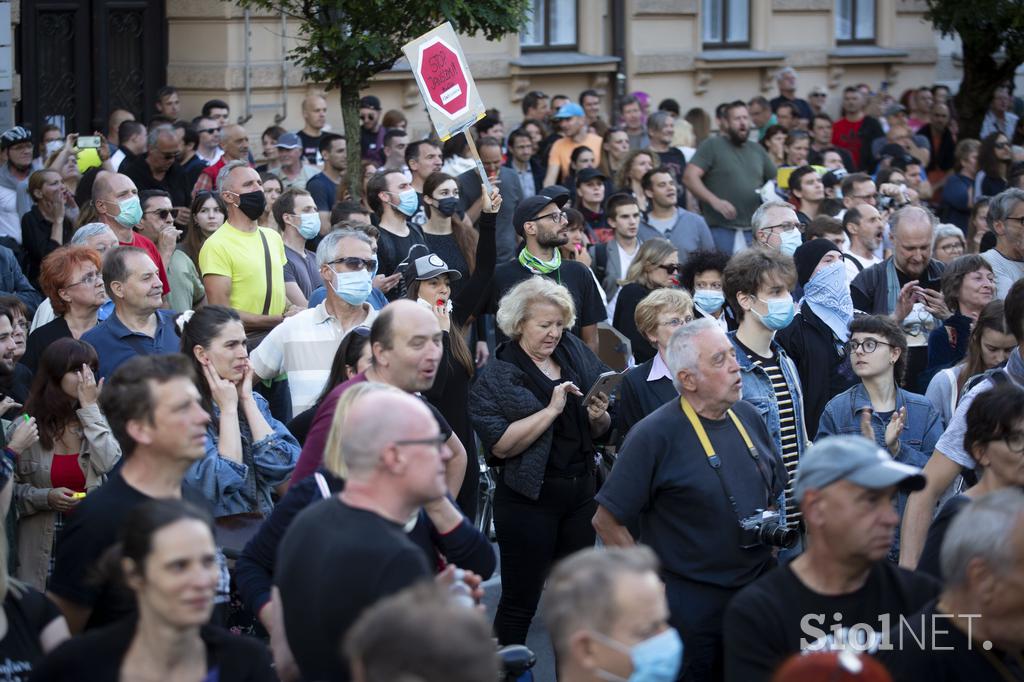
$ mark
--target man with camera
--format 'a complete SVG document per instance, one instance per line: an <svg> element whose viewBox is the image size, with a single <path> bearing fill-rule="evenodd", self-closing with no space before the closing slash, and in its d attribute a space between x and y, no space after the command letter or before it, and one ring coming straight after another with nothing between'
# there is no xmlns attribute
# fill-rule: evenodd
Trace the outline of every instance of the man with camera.
<svg viewBox="0 0 1024 682"><path fill-rule="evenodd" d="M786 473L768 430L755 407L740 400L742 381L734 347L716 321L707 317L679 328L669 341L667 362L681 398L658 409L630 430L611 474L596 497L599 507L592 523L606 546L632 546L637 540L651 547L659 557L671 614L670 621L685 641L683 680L721 680L723 673L722 617L731 596L774 566L774 548L795 544L797 533L779 526L775 504L786 484ZM642 529L636 540L628 528Z"/></svg>
<svg viewBox="0 0 1024 682"><path fill-rule="evenodd" d="M938 593L938 584L928 576L901 569L886 560L899 520L893 501L898 491L920 490L925 482L918 468L897 462L875 443L859 436L840 436L821 439L804 453L794 485L794 496L800 506L807 531L805 553L742 590L730 604L725 615L726 680L748 682L771 679L776 668L794 652L850 648L871 653L886 649L885 632L899 624L900 618L918 610Z"/></svg>

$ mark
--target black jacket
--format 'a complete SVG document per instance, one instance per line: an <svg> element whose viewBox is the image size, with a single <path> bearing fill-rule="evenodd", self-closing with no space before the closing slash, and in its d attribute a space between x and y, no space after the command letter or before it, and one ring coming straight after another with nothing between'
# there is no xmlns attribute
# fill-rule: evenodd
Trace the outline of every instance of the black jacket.
<svg viewBox="0 0 1024 682"><path fill-rule="evenodd" d="M477 379L470 391L470 413L474 427L488 454L512 423L532 415L546 407L526 385L526 374L514 364L498 359L498 351L477 375ZM534 500L538 498L543 484L554 433L553 425L518 455L501 461L501 476L509 488ZM581 379L580 390L586 393L602 373L610 370L581 340L569 332L565 332L560 343L570 355L574 371Z"/></svg>
<svg viewBox="0 0 1024 682"><path fill-rule="evenodd" d="M825 323L804 303L791 324L776 334L775 338L796 365L803 391L805 424L809 440L815 438L821 414L829 400L859 382L858 378L853 374L845 348Z"/></svg>
<svg viewBox="0 0 1024 682"><path fill-rule="evenodd" d="M646 381L654 362L653 358L627 371L618 390L616 405L616 440L621 443L630 429L642 419L671 400L677 399L679 395L671 379L661 378L653 382Z"/></svg>
<svg viewBox="0 0 1024 682"><path fill-rule="evenodd" d="M62 243L57 243L51 239L52 223L45 218L37 205L33 205L32 209L21 218L22 239L22 247L25 254L25 273L31 284L38 288L38 279L40 272L42 260L50 253L61 246L69 243L75 229L70 219L65 217L63 222L62 233Z"/></svg>
<svg viewBox="0 0 1024 682"><path fill-rule="evenodd" d="M30 679L34 682L64 681L91 682L119 682L120 668L135 633L136 618L127 618L114 624L87 632L64 642L36 666ZM203 625L199 631L206 648L208 670L219 669L219 680L237 682L274 682L278 679L273 671L269 650L263 643L255 639L233 634L211 625Z"/></svg>

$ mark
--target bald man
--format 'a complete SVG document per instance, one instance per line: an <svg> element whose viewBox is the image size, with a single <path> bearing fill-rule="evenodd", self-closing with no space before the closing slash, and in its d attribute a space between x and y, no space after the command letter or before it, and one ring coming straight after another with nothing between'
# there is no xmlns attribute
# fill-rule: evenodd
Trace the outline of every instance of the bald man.
<svg viewBox="0 0 1024 682"><path fill-rule="evenodd" d="M310 94L305 97L302 103L302 114L305 124L303 128L297 132L302 144L303 154L308 164L320 166L323 160L319 152L319 146L323 130L326 126L327 116L327 102L323 96L316 94Z"/></svg>
<svg viewBox="0 0 1024 682"><path fill-rule="evenodd" d="M445 463L453 456L430 410L416 397L397 391L372 391L357 398L349 408L343 422L342 458L347 469L345 488L338 495L313 504L297 517L282 540L274 578L276 595L282 611L286 637L304 679L352 680L347 662L341 657L339 643L361 612L380 599L430 577L432 572L423 552L407 537L402 526L424 505L445 495Z"/></svg>
<svg viewBox="0 0 1024 682"><path fill-rule="evenodd" d="M337 403L344 391L356 383L370 381L388 384L412 395L432 388L441 361L443 337L436 315L410 300L401 299L384 307L371 325L370 342L373 355L370 368L333 389L321 402L308 432L300 459L293 473L292 482L296 482L313 473L320 465ZM447 464L449 487L454 497L459 491L465 476L467 458L465 448L439 411L431 407L443 433L447 434L447 444L454 454Z"/></svg>
<svg viewBox="0 0 1024 682"><path fill-rule="evenodd" d="M248 134L244 127L238 124L226 124L221 129L221 145L223 149L223 153L218 161L204 169L192 190L192 198L200 191L214 190L217 177L220 171L225 165L234 161L242 161L252 166L249 160L249 154L250 144Z"/></svg>

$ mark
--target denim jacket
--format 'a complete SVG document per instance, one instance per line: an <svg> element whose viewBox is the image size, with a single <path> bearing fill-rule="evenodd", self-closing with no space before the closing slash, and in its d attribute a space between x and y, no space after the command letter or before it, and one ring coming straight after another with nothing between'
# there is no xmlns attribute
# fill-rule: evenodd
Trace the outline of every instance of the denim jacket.
<svg viewBox="0 0 1024 682"><path fill-rule="evenodd" d="M906 419L900 438L900 449L894 460L902 463L921 468L925 466L945 428L942 418L926 397L897 388L896 410L906 406ZM864 384L858 384L834 397L826 406L819 423L818 436L861 434L859 409L872 406ZM883 421L878 414L873 412L871 421L876 443L881 447L885 447L884 435L888 420ZM897 499L897 510L901 520L909 493L900 492ZM889 557L898 556L899 537L898 531Z"/></svg>
<svg viewBox="0 0 1024 682"><path fill-rule="evenodd" d="M736 358L742 373L742 399L757 408L762 417L775 445L777 455L781 461L782 453L780 417L775 393L766 370L751 361L736 339L736 331L732 331L727 333L736 350ZM796 366L779 344L773 340L771 346L772 350L777 354L782 372L792 397L795 413L798 449L801 458L807 444L807 433L804 419L803 394Z"/></svg>
<svg viewBox="0 0 1024 682"><path fill-rule="evenodd" d="M251 430L245 419L239 413L239 426L242 448L242 463L237 463L220 456L218 447L220 410L214 403L207 432L205 456L189 468L184 479L184 485L198 492L211 503L214 517L256 512L268 515L274 509L271 494L275 487L289 478L297 462L301 449L297 441L282 423L272 417L266 400L255 392L253 396L261 413L273 430L272 434L257 442L253 443Z"/></svg>

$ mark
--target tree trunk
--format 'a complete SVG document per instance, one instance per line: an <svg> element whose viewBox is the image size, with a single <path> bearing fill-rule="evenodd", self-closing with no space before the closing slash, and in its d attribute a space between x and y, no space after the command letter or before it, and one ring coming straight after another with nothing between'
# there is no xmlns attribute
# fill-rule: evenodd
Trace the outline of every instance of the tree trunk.
<svg viewBox="0 0 1024 682"><path fill-rule="evenodd" d="M345 133L347 140L347 168L346 177L350 199L357 202L362 198L361 135L361 125L358 114L359 90L354 84L341 84L340 89L340 101Z"/></svg>
<svg viewBox="0 0 1024 682"><path fill-rule="evenodd" d="M1006 61L999 63L992 57L990 45L971 45L964 42L963 47L963 79L958 93L955 98L959 128L959 139L971 138L979 139L982 123L995 91L999 85L1012 78L1019 62Z"/></svg>

